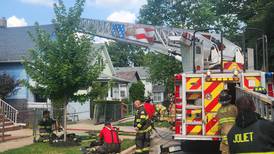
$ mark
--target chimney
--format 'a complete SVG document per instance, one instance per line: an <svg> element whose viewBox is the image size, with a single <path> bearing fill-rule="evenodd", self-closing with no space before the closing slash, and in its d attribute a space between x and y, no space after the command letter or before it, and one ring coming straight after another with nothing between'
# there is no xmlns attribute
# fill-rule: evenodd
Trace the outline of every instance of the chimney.
<svg viewBox="0 0 274 154"><path fill-rule="evenodd" d="M7 28L7 21L5 17L1 17L3 18L0 18L0 28Z"/></svg>

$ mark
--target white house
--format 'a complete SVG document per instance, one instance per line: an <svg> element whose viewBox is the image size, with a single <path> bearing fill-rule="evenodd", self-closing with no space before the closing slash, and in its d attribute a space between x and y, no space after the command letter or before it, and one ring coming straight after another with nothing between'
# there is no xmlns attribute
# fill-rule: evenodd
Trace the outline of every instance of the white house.
<svg viewBox="0 0 274 154"><path fill-rule="evenodd" d="M117 73L114 68L111 60L107 50L104 44L100 43L101 44L94 44L94 46L97 50L101 57L105 67L104 68L98 79L99 82L112 82L112 86L108 89L105 100L118 100L120 101L129 97L129 89L131 85L132 82L136 82L137 81L139 76L136 72L133 74L125 74L121 73L121 72ZM71 116L70 118L74 118L76 117L73 115L77 115L77 119L81 120L90 119L90 101L88 101L84 103L74 102L69 103L68 108L68 112L69 112Z"/></svg>

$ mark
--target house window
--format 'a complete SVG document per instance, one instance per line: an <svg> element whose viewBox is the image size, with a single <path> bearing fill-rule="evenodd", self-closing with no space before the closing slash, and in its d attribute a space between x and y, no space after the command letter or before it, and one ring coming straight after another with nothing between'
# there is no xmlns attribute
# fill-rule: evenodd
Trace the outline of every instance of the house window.
<svg viewBox="0 0 274 154"><path fill-rule="evenodd" d="M45 97L38 94L34 94L35 100L35 102L47 102L47 99Z"/></svg>
<svg viewBox="0 0 274 154"><path fill-rule="evenodd" d="M126 91L122 90L120 92L120 97L125 97L125 92Z"/></svg>
<svg viewBox="0 0 274 154"><path fill-rule="evenodd" d="M127 87L127 85L125 84L120 84L120 87L123 88Z"/></svg>
<svg viewBox="0 0 274 154"><path fill-rule="evenodd" d="M153 96L153 101L157 102L161 102L162 100L162 93L154 93Z"/></svg>

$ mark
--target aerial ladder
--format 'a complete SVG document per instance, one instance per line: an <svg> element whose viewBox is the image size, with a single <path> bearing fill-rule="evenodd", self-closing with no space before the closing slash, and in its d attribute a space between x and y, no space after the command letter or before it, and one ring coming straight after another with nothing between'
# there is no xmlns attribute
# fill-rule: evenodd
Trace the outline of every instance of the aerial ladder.
<svg viewBox="0 0 274 154"><path fill-rule="evenodd" d="M184 71L192 71L192 67L193 61L192 57L193 55L191 44L192 44L194 30L183 29L167 27L155 26L149 25L118 22L99 20L90 19L82 18L80 25L80 31L94 35L104 38L127 43L148 48L149 49L158 53L171 56L174 56L177 60L182 61ZM220 63L220 39L220 35L211 33L207 33L196 33L195 39L197 46L196 52L195 54L196 58L195 63L197 68L201 70L205 69ZM224 38L223 41L224 50L223 48L224 58L222 58L226 61L235 61L239 63L243 63L243 57L241 53L241 48ZM211 61L210 62L209 57L211 57ZM211 53L216 53L212 55Z"/></svg>
<svg viewBox="0 0 274 154"><path fill-rule="evenodd" d="M257 112L266 119L273 120L273 105L274 73L258 71L250 69L244 70L244 58L241 52L241 48L230 41L224 38L222 42L219 34L204 32L199 32L194 36L195 31L192 30L158 26L107 21L82 18L80 25L80 32L86 33L100 37L117 41L128 43L147 48L158 53L170 56L174 56L177 60L181 61L183 66L183 73L175 74L174 89L174 101L176 108L176 114L174 124L175 127L174 140L196 140L219 141L221 138L218 129L218 120L215 116L221 105L218 101L219 94L224 89L228 89L235 100L237 98L243 95L248 95L256 102ZM265 87L268 92L265 96L253 91L254 88L260 86ZM194 52L192 47L194 40L196 44ZM193 53L196 58L193 61ZM218 70L221 66L224 70ZM221 56L220 50L224 55ZM193 71L197 68L197 72Z"/></svg>

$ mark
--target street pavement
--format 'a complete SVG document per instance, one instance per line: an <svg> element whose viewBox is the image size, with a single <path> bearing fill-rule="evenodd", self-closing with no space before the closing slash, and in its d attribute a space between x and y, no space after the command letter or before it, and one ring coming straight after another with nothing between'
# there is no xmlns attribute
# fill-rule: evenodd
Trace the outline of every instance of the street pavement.
<svg viewBox="0 0 274 154"><path fill-rule="evenodd" d="M174 145L178 145L182 144L182 147L183 151L177 152L172 153L175 154L220 154L219 150L219 144L218 142L206 141L186 141L182 142L173 140L172 137L173 132L167 129L157 129L160 135L157 135L157 133L153 132L154 137L151 144L152 145L151 149L152 149L150 153L153 154L160 154L160 146L163 145L164 147L168 147Z"/></svg>

